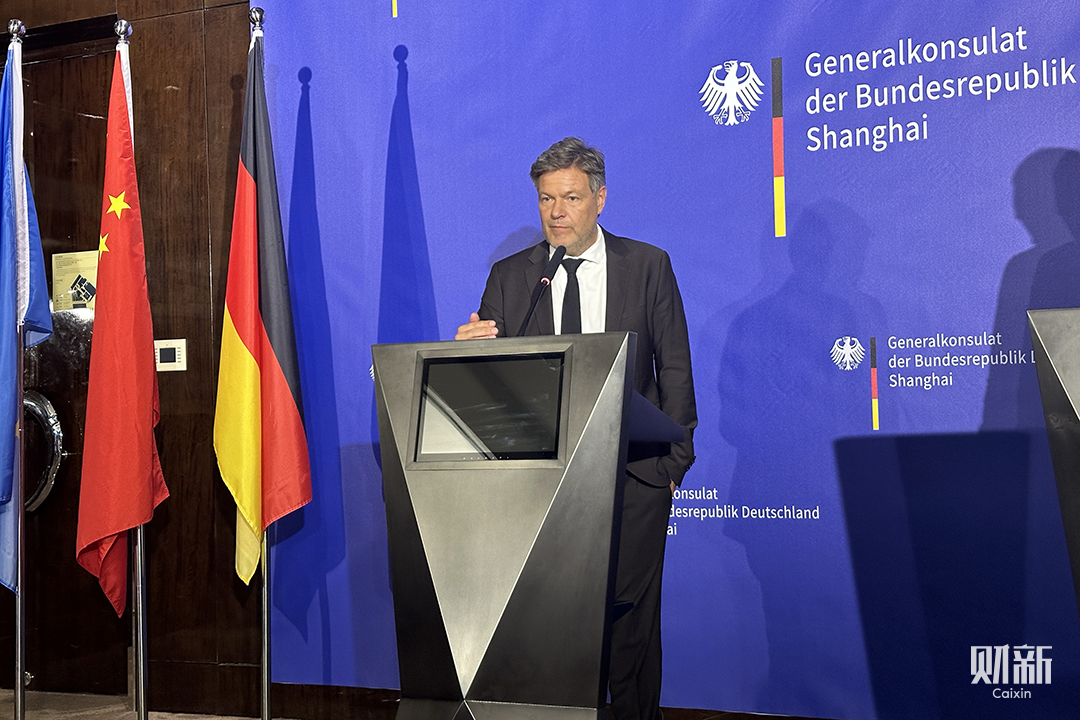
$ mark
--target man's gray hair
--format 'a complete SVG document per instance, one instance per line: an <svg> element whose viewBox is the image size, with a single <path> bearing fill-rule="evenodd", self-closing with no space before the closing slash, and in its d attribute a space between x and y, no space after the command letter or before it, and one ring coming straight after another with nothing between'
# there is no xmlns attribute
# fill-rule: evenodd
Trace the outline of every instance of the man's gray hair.
<svg viewBox="0 0 1080 720"><path fill-rule="evenodd" d="M530 173L534 186L538 186L539 178L546 173L576 167L588 176L590 189L594 194L602 187L606 185L604 154L597 148L588 145L578 137L567 137L555 143L542 153L531 166Z"/></svg>

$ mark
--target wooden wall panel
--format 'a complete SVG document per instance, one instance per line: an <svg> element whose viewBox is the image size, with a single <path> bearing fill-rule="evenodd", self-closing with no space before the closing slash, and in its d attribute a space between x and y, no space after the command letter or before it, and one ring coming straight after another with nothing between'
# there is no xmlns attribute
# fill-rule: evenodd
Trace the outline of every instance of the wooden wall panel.
<svg viewBox="0 0 1080 720"><path fill-rule="evenodd" d="M193 193L162 216L166 223L183 223L175 215L196 204L199 220L189 231L167 226L165 233L197 242L198 248L186 248L184 242L169 242L165 282L169 295L180 293L182 286L191 285L192 296L171 298L165 311L173 328L188 334L190 367L177 390L183 418L169 419L173 426L159 436L175 450L162 447L164 468L167 454L183 454L185 497L169 509L170 522L156 531L160 551L169 554L199 548L184 561L171 561L172 578L155 578L149 596L157 599L160 615L152 631L151 705L162 710L255 714L258 708L259 618L258 585L247 587L233 573L235 505L218 477L212 447L212 431L221 312L242 110L248 31L245 4L140 22L162 25L165 36L155 43L169 50L153 62L163 65L182 42L177 39L176 18L197 18L199 46L189 48L191 67L184 73L199 71L202 93L197 101L191 97L183 106L165 110L157 120L146 118L149 125L167 121L173 112L187 112L190 131L174 138L159 138L158 148L172 163L177 161L176 151L198 139L197 153L204 158L198 180L199 197ZM171 582L189 583L190 597L177 597ZM165 170L161 182L172 181L171 194L178 191L175 174ZM174 85L180 81L160 79L147 87ZM181 301L191 307L191 317L177 311ZM170 328L156 332L157 337L177 336ZM199 266L178 270L192 258ZM182 690L199 686L198 696Z"/></svg>
<svg viewBox="0 0 1080 720"><path fill-rule="evenodd" d="M130 642L130 621L117 619L93 577L76 564L74 555L82 437L89 353L89 317L79 311L54 314L55 337L28 353L26 386L39 390L53 402L65 432L65 457L54 490L38 512L27 515L26 540L27 624L27 670L34 675L33 689L117 693L127 688L127 647ZM112 53L36 61L34 52L28 47L25 67L27 122L26 154L34 188L45 255L96 249L100 218L108 80L112 64ZM5 659L13 663L12 655L0 649ZM47 274L51 281L51 263L46 262ZM31 454L27 463L32 466L37 458Z"/></svg>
<svg viewBox="0 0 1080 720"><path fill-rule="evenodd" d="M79 485L91 322L83 313L67 312L54 314L54 338L33 351L31 365L37 380L33 386L53 401L65 433L65 446L71 454L64 459L53 490L37 512L26 515L27 650L25 667L33 676L30 689L118 694L127 690L127 649L132 637L129 618L118 618L93 577L75 562L76 523L78 514Z"/></svg>
<svg viewBox="0 0 1080 720"><path fill-rule="evenodd" d="M113 43L108 42L93 54L38 62L28 48L24 76L26 83L26 125L28 129L25 151L39 218L43 250L47 258L56 253L97 249L100 228L109 86L113 64ZM46 262L46 272L51 281L51 263Z"/></svg>
<svg viewBox="0 0 1080 720"><path fill-rule="evenodd" d="M239 154L250 27L247 20L248 4L241 4L207 10L204 14L207 109L207 145L210 158L209 169L210 256L214 339L214 365L216 369L224 308L225 284ZM216 573L229 590L218 595L219 661L230 663L259 663L261 651L260 634L249 631L260 623L259 579L250 587L244 585L234 573L235 505L215 469L214 476L216 518L214 544Z"/></svg>
<svg viewBox="0 0 1080 720"><path fill-rule="evenodd" d="M131 49L135 152L142 206L148 285L156 339L187 339L187 372L158 373L161 413L157 436L162 469L171 493L147 527L149 627L155 655L165 654L184 660L213 657L215 638L203 629L213 620L213 596L206 591L211 569L207 552L213 532L212 493L212 465L213 362L209 289L205 91L202 63L202 13L184 13L135 21Z"/></svg>
<svg viewBox="0 0 1080 720"><path fill-rule="evenodd" d="M184 13L201 10L203 6L203 0L114 0L116 4L116 11L119 17L126 19L133 23L138 20L155 17L160 17L171 14Z"/></svg>
<svg viewBox="0 0 1080 720"><path fill-rule="evenodd" d="M217 475L212 438L218 343L242 110L248 31L247 2L218 3L208 12L196 3L144 0L119 9L134 25L131 48L135 151L143 213L149 292L157 338L185 338L188 342L188 371L159 374L162 416L157 435L163 468L171 493L147 529L151 708L256 715L258 708L259 619L258 586L246 587L233 573L234 504ZM60 359L30 357L31 386L42 387L57 404L73 455L65 460L59 486L37 518L28 522L29 598L28 669L35 674L34 689L126 693L131 615L115 619L93 578L74 563L79 467L88 359L89 324L59 317L55 346L63 348ZM107 97L114 56L112 37L97 42L88 36L109 30L115 15L84 22L60 0L46 0L44 17L81 22L43 28L27 48L28 130L27 154L41 219L47 267L53 253L95 248L100 218ZM11 663L11 623L0 624L0 668ZM10 618L11 596L0 593L0 612ZM102 11L116 13L115 3Z"/></svg>
<svg viewBox="0 0 1080 720"><path fill-rule="evenodd" d="M116 16L111 14L103 16L63 23L57 25L29 26L24 39L23 57L25 66L66 58L75 59L83 56L107 53L115 49L116 37L114 30ZM76 65L72 70L78 73Z"/></svg>
<svg viewBox="0 0 1080 720"><path fill-rule="evenodd" d="M258 664L229 665L225 664L175 662L153 659L150 663L150 687L149 707L154 711L196 713L202 714L257 717L259 713L260 674Z"/></svg>
<svg viewBox="0 0 1080 720"><path fill-rule="evenodd" d="M135 81L138 137L154 134L150 156L137 150L147 235L149 276L156 337L188 339L188 371L159 374L163 418L158 436L163 468L173 494L149 530L149 544L155 563L148 594L151 605L151 707L162 710L254 714L258 711L259 615L258 585L246 587L233 572L235 506L217 475L212 436L221 314L239 139L248 34L246 3L208 11L139 19L136 26L151 49L145 62L154 69ZM150 237L161 240L157 251L149 250Z"/></svg>
<svg viewBox="0 0 1080 720"><path fill-rule="evenodd" d="M116 10L117 0L4 0L1 21L5 32L7 20L11 18L20 18L29 29L44 25L49 25L113 14Z"/></svg>

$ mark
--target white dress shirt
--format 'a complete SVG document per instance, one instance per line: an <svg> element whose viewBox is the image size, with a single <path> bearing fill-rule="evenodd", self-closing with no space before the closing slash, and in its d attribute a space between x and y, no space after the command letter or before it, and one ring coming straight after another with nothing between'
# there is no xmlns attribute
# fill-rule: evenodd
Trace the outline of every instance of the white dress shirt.
<svg viewBox="0 0 1080 720"><path fill-rule="evenodd" d="M581 314L582 333L597 333L605 331L606 318L607 268L606 243L603 231L597 225L597 240L583 253L577 257L583 260L577 271L580 296ZM567 280L567 272L561 264L551 281L555 333L561 335L562 309ZM554 254L554 247L549 247L549 258ZM566 256L564 260L573 258Z"/></svg>

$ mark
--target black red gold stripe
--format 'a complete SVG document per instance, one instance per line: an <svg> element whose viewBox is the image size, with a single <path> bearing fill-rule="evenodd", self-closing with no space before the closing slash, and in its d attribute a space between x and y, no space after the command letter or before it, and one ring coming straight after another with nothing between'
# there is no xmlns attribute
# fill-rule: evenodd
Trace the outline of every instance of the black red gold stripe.
<svg viewBox="0 0 1080 720"><path fill-rule="evenodd" d="M784 157L782 82L782 58L777 57L772 59L771 65L772 75L772 145L774 192L774 233L776 237L786 237L786 197Z"/></svg>
<svg viewBox="0 0 1080 720"><path fill-rule="evenodd" d="M879 430L879 409L878 386L877 372L876 349L876 337L870 337L870 361L871 383L872 421L872 426L873 430Z"/></svg>

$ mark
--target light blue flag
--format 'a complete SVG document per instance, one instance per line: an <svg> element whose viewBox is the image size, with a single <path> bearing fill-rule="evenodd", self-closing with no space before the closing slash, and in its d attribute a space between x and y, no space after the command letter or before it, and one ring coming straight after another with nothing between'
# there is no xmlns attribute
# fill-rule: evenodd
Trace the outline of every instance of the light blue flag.
<svg viewBox="0 0 1080 720"><path fill-rule="evenodd" d="M21 415L19 387L23 378L18 377L19 325L23 326L25 347L31 346L48 338L53 331L37 220L23 157L23 114L21 56L21 42L13 40L9 46L0 95L0 127L2 195L0 199L0 584L15 590L16 572L18 507L21 500L19 483L15 481L16 451L16 428Z"/></svg>

